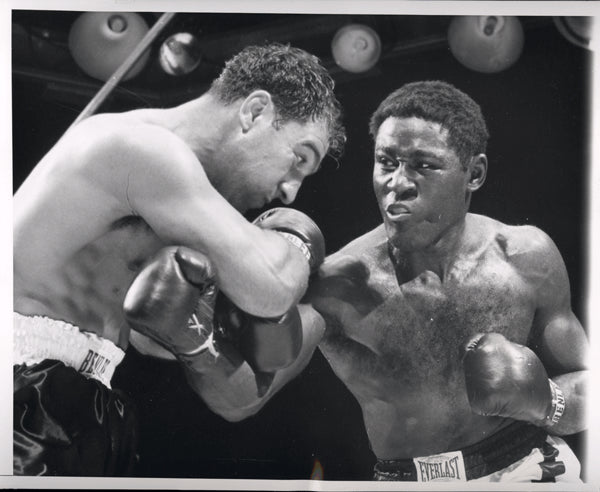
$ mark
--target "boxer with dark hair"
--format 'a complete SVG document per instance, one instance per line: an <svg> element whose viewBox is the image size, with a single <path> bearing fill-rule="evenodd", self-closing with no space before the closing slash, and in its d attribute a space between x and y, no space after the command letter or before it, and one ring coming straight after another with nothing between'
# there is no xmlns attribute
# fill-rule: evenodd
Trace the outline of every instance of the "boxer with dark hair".
<svg viewBox="0 0 600 492"><path fill-rule="evenodd" d="M26 475L130 475L135 455L136 426L125 396L109 388L112 375L130 340L141 352L172 356L148 337L153 332L140 321L140 333L131 331L122 308L125 295L142 266L160 264L151 275L173 275L205 296L204 282L213 284L248 316L279 318L296 304L307 290L309 271L321 262L324 251L322 234L311 220L302 213L278 211L269 224L251 224L242 214L277 199L287 205L293 202L304 179L317 171L326 154L339 155L345 138L333 80L316 57L293 47L274 44L247 48L231 59L209 91L193 100L169 109L142 109L116 114L101 114L90 117L69 130L44 157L16 192L14 205L14 473ZM186 301L196 302L195 291ZM142 308L133 302L136 314Z"/></svg>
<svg viewBox="0 0 600 492"><path fill-rule="evenodd" d="M190 380L212 409L232 422L258 412L273 394L305 367L317 346L360 404L371 446L377 460L373 479L419 481L579 481L580 465L574 453L559 436L584 430L587 338L570 305L570 287L564 262L550 237L534 226L510 226L493 219L468 212L472 194L483 185L487 170L486 145L489 134L479 106L463 92L442 81L409 83L388 96L374 113L370 129L375 142L373 183L383 223L326 258L300 307L303 343L295 362L278 371L265 394L258 393L246 365L233 372L221 358L221 364L198 364Z"/></svg>

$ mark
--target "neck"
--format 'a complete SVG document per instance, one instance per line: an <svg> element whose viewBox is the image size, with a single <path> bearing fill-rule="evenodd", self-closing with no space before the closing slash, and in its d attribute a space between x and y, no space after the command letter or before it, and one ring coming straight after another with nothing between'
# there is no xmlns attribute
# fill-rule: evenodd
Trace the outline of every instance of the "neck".
<svg viewBox="0 0 600 492"><path fill-rule="evenodd" d="M208 174L216 164L217 151L221 150L225 140L232 128L232 107L224 105L213 96L208 93L198 98L167 110L169 114L168 121L169 128L186 143L203 165Z"/></svg>
<svg viewBox="0 0 600 492"><path fill-rule="evenodd" d="M426 247L417 250L403 251L388 243L389 255L395 268L397 277L405 281L409 281L425 271L433 272L443 281L451 270L458 256L462 253L466 243L466 237L467 222L466 217L444 232L442 236Z"/></svg>

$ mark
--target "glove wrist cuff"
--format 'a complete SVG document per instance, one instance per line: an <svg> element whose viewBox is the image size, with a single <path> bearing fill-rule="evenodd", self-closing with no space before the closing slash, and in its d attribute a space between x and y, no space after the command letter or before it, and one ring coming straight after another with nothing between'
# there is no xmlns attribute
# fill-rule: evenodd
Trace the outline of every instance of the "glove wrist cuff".
<svg viewBox="0 0 600 492"><path fill-rule="evenodd" d="M550 387L552 400L551 401L551 407L548 414L545 419L545 424L548 426L552 426L558 423L560 419L564 413L566 405L564 395L562 391L558 385L552 380L548 378L549 385Z"/></svg>
<svg viewBox="0 0 600 492"><path fill-rule="evenodd" d="M296 235L291 233L277 230L277 232L283 236L286 239L293 245L298 248L305 257L309 264L312 264L312 255L309 248L305 242L301 238Z"/></svg>

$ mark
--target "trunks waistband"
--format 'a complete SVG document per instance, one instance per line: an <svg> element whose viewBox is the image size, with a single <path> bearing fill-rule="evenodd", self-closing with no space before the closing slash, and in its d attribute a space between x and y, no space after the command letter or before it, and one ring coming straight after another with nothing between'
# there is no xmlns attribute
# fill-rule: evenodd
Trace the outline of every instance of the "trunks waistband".
<svg viewBox="0 0 600 492"><path fill-rule="evenodd" d="M507 467L513 463L527 456L533 449L543 446L548 434L545 430L526 422L516 421L480 442L460 450L463 456L467 481L485 476ZM398 459L396 460L378 460L375 466L375 473L384 477L388 477L393 480L406 481L419 481L414 459ZM422 457L426 459L430 457Z"/></svg>
<svg viewBox="0 0 600 492"><path fill-rule="evenodd" d="M68 323L43 316L25 316L18 313L13 313L14 320L13 343L13 364L18 365L24 364L30 366L48 359L57 360L76 370L85 377L96 379L110 389L110 382L114 371L125 355L124 351L108 340L100 337L95 334L80 331L77 327Z"/></svg>

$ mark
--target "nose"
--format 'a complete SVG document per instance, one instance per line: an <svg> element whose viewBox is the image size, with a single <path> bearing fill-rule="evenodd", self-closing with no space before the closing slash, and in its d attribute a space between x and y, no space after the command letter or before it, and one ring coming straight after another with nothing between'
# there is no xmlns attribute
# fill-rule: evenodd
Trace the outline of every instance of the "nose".
<svg viewBox="0 0 600 492"><path fill-rule="evenodd" d="M282 202L287 205L291 204L295 199L297 195L301 185L301 181L293 180L289 180L281 183L279 187L279 197Z"/></svg>
<svg viewBox="0 0 600 492"><path fill-rule="evenodd" d="M405 166L401 164L395 171L389 183L389 188L395 192L399 199L404 200L416 197L417 193L416 185L413 179L409 176Z"/></svg>

